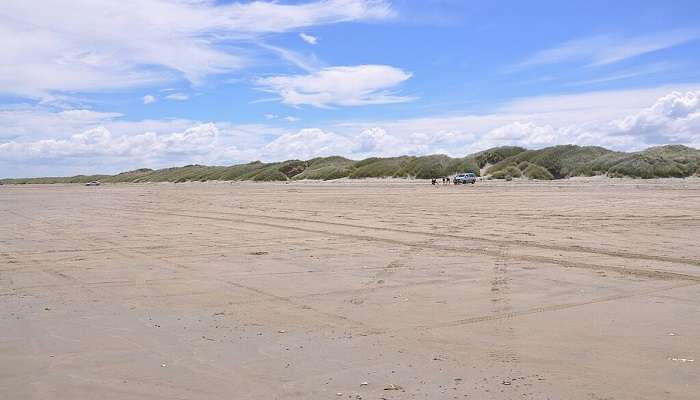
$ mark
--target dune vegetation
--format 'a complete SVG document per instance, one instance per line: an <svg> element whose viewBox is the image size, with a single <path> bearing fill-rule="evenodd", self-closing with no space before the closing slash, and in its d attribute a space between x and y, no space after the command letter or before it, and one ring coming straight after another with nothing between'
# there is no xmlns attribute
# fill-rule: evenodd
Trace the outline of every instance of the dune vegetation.
<svg viewBox="0 0 700 400"><path fill-rule="evenodd" d="M486 171L486 175L495 178L516 177L523 175L531 179L559 179L578 176L606 175L610 177L657 178L672 177L686 177L698 174L700 166L700 150L680 145L672 145L652 147L642 151L629 153L611 151L601 147L587 146L562 145L536 150L527 150L506 158L491 166Z"/></svg>
<svg viewBox="0 0 700 400"><path fill-rule="evenodd" d="M535 150L529 150L519 147L508 146L489 149L460 158L455 158L445 155L407 156L383 158L375 157L357 161L338 156L316 158L309 160L290 160L281 162L265 163L258 161L230 166L215 166L191 165L154 170L144 168L112 175L80 175L69 177L59 177L4 179L0 182L7 184L50 183L84 183L97 180L110 183L125 182L179 182L216 180L223 181L283 181L308 179L315 180L332 180L342 178L382 178L386 177L426 179L452 175L459 172L472 172L490 179L506 179L521 178L541 180L561 179L577 176L605 175L611 177L655 178L672 177L687 177L700 174L700 150L680 145L672 145L653 147L642 151L629 153L612 151L601 147L568 145L561 145Z"/></svg>

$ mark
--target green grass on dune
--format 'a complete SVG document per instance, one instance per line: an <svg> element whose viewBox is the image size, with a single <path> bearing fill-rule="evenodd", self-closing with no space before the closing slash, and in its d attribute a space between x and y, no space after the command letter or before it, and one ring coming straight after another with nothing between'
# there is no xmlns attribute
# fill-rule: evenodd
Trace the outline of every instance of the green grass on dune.
<svg viewBox="0 0 700 400"><path fill-rule="evenodd" d="M553 175L549 171L543 167L535 164L528 164L522 171L523 176L527 177L528 179L543 180L550 180L554 179Z"/></svg>
<svg viewBox="0 0 700 400"><path fill-rule="evenodd" d="M632 153L614 152L601 147L587 146L563 145L534 150L528 150L518 147L509 146L493 148L459 158L450 157L446 155L410 156L383 158L375 157L357 161L337 156L269 163L257 161L231 166L216 166L192 165L154 170L150 169L139 169L112 175L80 175L69 177L55 177L0 180L4 184L84 183L96 180L112 183L123 182L181 182L219 180L224 181L251 180L256 181L280 181L309 179L318 180L330 180L342 178L392 177L435 178L453 175L459 172L473 172L478 175L481 168L488 167L484 175L496 179L508 179L520 177L542 180L559 179L576 176L606 175L612 177L630 177L647 178L700 176L700 150L678 145L659 146Z"/></svg>
<svg viewBox="0 0 700 400"><path fill-rule="evenodd" d="M550 147L538 150L529 150L521 152L515 155L504 159L490 167L487 171L488 174L492 175L511 166L517 166L524 162L537 165L544 168L556 179L565 178L575 176L589 176L603 171L596 171L592 168L591 161L599 157L611 153L611 151L601 147L566 145Z"/></svg>
<svg viewBox="0 0 700 400"><path fill-rule="evenodd" d="M305 170L294 176L295 180L307 179L316 180L330 180L337 179L349 176L355 161L339 156L331 156L333 157L317 158L307 161L307 166Z"/></svg>
<svg viewBox="0 0 700 400"><path fill-rule="evenodd" d="M499 147L493 148L476 153L471 156L480 169L490 164L495 164L509 158L526 151L524 148L515 146L503 146Z"/></svg>
<svg viewBox="0 0 700 400"><path fill-rule="evenodd" d="M489 168L486 172L493 177L500 177L506 175L505 170L514 166L524 172L526 168L531 168L529 175L535 174L535 170L529 166L535 165L544 169L555 179L565 178L575 176L588 176L605 174L612 177L662 178L667 177L686 177L694 175L700 167L700 150L678 145L659 146L632 153L614 152L601 147L565 145L551 147L538 150L528 150L502 160ZM536 175L543 179L542 171L538 171Z"/></svg>
<svg viewBox="0 0 700 400"><path fill-rule="evenodd" d="M643 178L670 177L687 177L697 173L700 166L700 151L685 146L673 145L650 148L640 152L632 153L628 155L620 157L608 170L608 174L612 176L634 176Z"/></svg>

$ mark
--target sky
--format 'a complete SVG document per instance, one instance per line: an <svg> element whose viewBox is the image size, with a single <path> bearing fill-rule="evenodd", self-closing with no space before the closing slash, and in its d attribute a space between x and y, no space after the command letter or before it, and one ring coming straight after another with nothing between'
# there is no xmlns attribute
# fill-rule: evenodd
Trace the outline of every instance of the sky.
<svg viewBox="0 0 700 400"><path fill-rule="evenodd" d="M631 152L657 145L678 144L700 147L700 1L614 1L326 0L280 1L144 0L0 0L0 177L28 177L120 172L140 168L159 168L191 164L228 165L257 160L274 161L336 155L357 159L373 156L444 154L462 156L495 146L516 145L534 149L559 144L593 145Z"/></svg>

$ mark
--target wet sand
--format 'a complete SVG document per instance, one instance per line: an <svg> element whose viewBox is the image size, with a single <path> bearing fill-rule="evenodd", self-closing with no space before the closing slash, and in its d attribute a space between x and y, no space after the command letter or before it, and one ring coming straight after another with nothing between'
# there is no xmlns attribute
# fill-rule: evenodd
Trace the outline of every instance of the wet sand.
<svg viewBox="0 0 700 400"><path fill-rule="evenodd" d="M700 180L615 180L598 178L548 182L482 182L464 187L398 180L278 183L119 184L96 187L57 185L0 186L0 399L698 399L700 393Z"/></svg>

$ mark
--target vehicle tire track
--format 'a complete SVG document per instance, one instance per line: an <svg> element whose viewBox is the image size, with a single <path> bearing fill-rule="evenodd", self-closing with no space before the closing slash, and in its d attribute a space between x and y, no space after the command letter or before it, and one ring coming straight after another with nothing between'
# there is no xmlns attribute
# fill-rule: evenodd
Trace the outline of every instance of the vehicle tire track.
<svg viewBox="0 0 700 400"><path fill-rule="evenodd" d="M418 326L411 329L428 330L465 325L498 320L516 318L541 313L557 311L599 303L614 301L644 295L649 295L674 289L692 286L700 284L700 282L686 282L662 288L653 289L632 293L606 296L585 301L558 304L536 307L520 311L516 311L492 315L478 316L426 326Z"/></svg>
<svg viewBox="0 0 700 400"><path fill-rule="evenodd" d="M268 220L311 223L360 229L367 229L380 231L422 235L436 238L465 240L496 245L515 245L540 249L586 253L631 259L667 262L700 266L700 260L685 258L653 255L622 251L608 250L578 245L566 246L538 243L516 239L512 240L492 239L476 236L459 235L455 234L430 232L384 227L371 226L341 222L321 221L277 215L273 217L265 215L254 215L229 211L225 212L220 211L215 214L249 218L259 218ZM143 209L133 210L128 211L159 212L182 213L184 210L162 209ZM123 209L114 209L118 211L127 211Z"/></svg>
<svg viewBox="0 0 700 400"><path fill-rule="evenodd" d="M476 253L496 257L500 255L500 251L484 248L472 248L466 249L462 247L446 246L428 243L420 243L368 235L333 231L328 230L286 225L277 223L258 221L254 221L250 219L230 218L155 210L136 210L105 208L107 210L138 214L157 214L176 217L180 217L246 224L318 234L349 238L365 241L380 242L407 247L466 253ZM508 254L507 259L511 260L553 264L567 267L594 270L604 270L616 272L622 274L638 276L653 279L672 279L689 280L700 282L700 276L660 270L632 268L570 261L544 256ZM430 233L416 233L397 230L398 232L430 236ZM317 224L328 224L321 222L310 222ZM371 226L361 228L371 230Z"/></svg>

